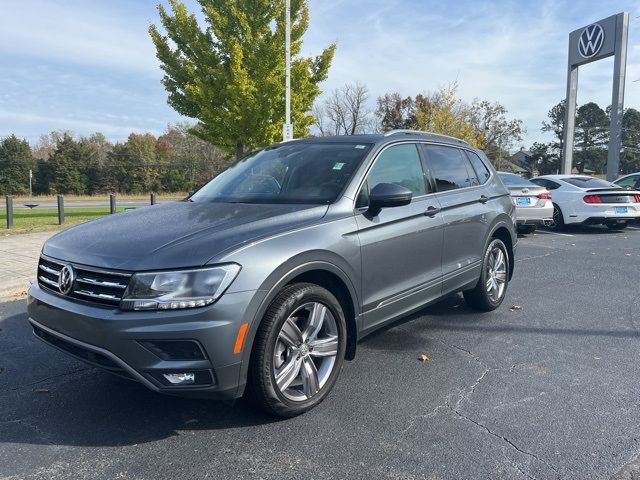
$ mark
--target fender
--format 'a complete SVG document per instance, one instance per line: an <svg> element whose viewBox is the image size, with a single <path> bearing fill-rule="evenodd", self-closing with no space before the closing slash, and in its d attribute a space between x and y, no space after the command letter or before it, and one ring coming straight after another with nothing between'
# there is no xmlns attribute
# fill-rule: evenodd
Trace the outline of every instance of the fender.
<svg viewBox="0 0 640 480"><path fill-rule="evenodd" d="M322 270L334 274L343 281L349 292L350 299L353 305L356 324L356 335L359 329L358 322L360 314L360 301L355 287L352 280L343 268L338 267L337 263L348 267L348 263L336 255L326 251L309 251L294 257L278 267L263 283L259 290L265 292L250 321L242 357L242 362L239 377L238 396L242 395L246 385L249 365L254 340L262 319L272 301L286 284L299 275L314 270Z"/></svg>
<svg viewBox="0 0 640 480"><path fill-rule="evenodd" d="M509 257L510 264L509 275L509 281L512 278L515 265L515 254L517 246L517 235L514 228L513 219L509 216L505 214L499 214L494 221L488 230L489 232L485 240L485 251L490 240L499 228L504 227L509 232L511 239L511 251Z"/></svg>

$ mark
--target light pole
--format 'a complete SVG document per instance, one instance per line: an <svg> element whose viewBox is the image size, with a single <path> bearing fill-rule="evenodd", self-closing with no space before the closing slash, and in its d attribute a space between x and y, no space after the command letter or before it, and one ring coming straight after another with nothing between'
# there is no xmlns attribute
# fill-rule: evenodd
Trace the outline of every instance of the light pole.
<svg viewBox="0 0 640 480"><path fill-rule="evenodd" d="M291 123L291 77L290 79L291 71L290 46L291 42L290 35L291 26L290 21L290 0L286 0L285 9L285 122L283 126L283 141L293 140L293 126Z"/></svg>

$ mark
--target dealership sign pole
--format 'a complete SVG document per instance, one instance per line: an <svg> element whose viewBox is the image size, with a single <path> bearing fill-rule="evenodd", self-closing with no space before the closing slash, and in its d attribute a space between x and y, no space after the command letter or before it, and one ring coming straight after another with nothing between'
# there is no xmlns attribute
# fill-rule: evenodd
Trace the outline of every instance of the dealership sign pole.
<svg viewBox="0 0 640 480"><path fill-rule="evenodd" d="M618 176L620 157L623 108L624 104L624 93L629 17L629 13L620 13L574 31L569 35L569 46L566 107L562 159L563 157L563 173L567 174L571 173L573 158L574 136L577 92L578 82L578 67L591 62L615 55L614 64L611 112L610 135L607 164L607 180L614 180Z"/></svg>

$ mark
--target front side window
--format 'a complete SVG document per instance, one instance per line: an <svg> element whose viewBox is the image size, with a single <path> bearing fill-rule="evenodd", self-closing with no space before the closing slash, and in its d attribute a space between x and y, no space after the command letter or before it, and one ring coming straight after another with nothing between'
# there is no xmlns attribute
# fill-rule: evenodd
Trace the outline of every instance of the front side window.
<svg viewBox="0 0 640 480"><path fill-rule="evenodd" d="M582 188L586 189L591 188L608 188L613 187L615 188L619 186L608 181L593 177L588 177L569 177L563 178L564 181L572 185Z"/></svg>
<svg viewBox="0 0 640 480"><path fill-rule="evenodd" d="M189 198L195 202L249 203L281 203L322 204L334 202L370 149L371 144L310 142L275 145L249 155L233 165L212 180Z"/></svg>
<svg viewBox="0 0 640 480"><path fill-rule="evenodd" d="M375 162L369 173L356 202L356 207L363 207L368 205L368 200L369 190L381 183L390 183L399 185L409 189L412 193L414 198L428 193L425 184L423 171L420 158L415 144L403 144L389 147L382 152Z"/></svg>
<svg viewBox="0 0 640 480"><path fill-rule="evenodd" d="M478 185L479 181L469 161L460 149L456 148L432 145L425 145L424 147L430 160L432 175L435 179L437 190L441 192Z"/></svg>

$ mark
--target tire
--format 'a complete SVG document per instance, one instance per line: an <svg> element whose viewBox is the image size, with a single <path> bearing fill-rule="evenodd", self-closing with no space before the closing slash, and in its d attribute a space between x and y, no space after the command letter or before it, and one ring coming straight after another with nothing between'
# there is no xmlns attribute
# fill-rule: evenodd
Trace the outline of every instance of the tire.
<svg viewBox="0 0 640 480"><path fill-rule="evenodd" d="M554 207L552 223L548 225L548 229L555 231L564 230L565 226L563 215L561 210L557 204L553 204Z"/></svg>
<svg viewBox="0 0 640 480"><path fill-rule="evenodd" d="M531 234L535 232L536 230L536 225L525 225L518 227L518 233L525 234Z"/></svg>
<svg viewBox="0 0 640 480"><path fill-rule="evenodd" d="M292 417L305 412L322 402L332 389L341 371L346 349L346 322L340 303L329 291L315 284L299 283L285 287L272 302L264 316L256 334L249 369L249 389L257 405L267 413L281 417Z"/></svg>
<svg viewBox="0 0 640 480"><path fill-rule="evenodd" d="M628 223L607 223L606 225L609 230L614 231L623 231L628 225Z"/></svg>
<svg viewBox="0 0 640 480"><path fill-rule="evenodd" d="M493 238L489 243L485 251L483 258L481 275L476 285L473 289L462 292L468 305L473 308L482 311L492 311L499 307L503 301L507 290L509 279L509 260L507 248L503 242L499 239Z"/></svg>

